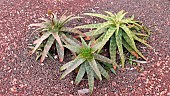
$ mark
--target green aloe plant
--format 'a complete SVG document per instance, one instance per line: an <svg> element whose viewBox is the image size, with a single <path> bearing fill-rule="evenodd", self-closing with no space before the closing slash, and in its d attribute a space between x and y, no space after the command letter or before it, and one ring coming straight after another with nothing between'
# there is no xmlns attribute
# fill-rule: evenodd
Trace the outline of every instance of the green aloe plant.
<svg viewBox="0 0 170 96"><path fill-rule="evenodd" d="M61 77L61 79L63 78L71 72L77 68L79 68L78 74L77 74L75 82L77 85L81 81L85 74L86 73L87 73L88 83L91 94L92 93L94 85L94 78L101 80L102 80L102 76L106 78L107 79L109 79L109 76L105 69L101 66L101 62L105 62L111 64L112 64L112 61L108 58L98 54L95 52L99 49L97 47L93 47L93 43L92 45L89 41L89 44L86 43L82 37L81 40L82 43L78 43L74 42L73 44L67 44L63 46L67 48L77 55L74 60L71 61L67 63L60 68L61 71L65 70ZM76 43L76 47L75 45Z"/></svg>
<svg viewBox="0 0 170 96"><path fill-rule="evenodd" d="M73 28L65 27L65 24L70 21L74 19L80 18L82 17L75 17L71 15L70 16L66 16L63 14L60 19L57 19L56 15L53 15L55 14L51 12L53 11L48 11L48 15L50 16L50 19L42 18L39 19L43 21L44 22L31 24L28 26L32 26L39 27L34 31L37 31L41 33L41 37L34 41L33 44L36 44L32 51L31 52L32 55L38 48L39 50L40 45L45 42L46 43L42 45L44 45L43 50L40 55L41 55L41 60L39 61L43 62L50 49L53 44L56 46L57 52L59 57L59 61L62 62L64 57L64 52L63 41L61 39L64 34L65 37L63 38L66 38L65 34L68 32L68 33L72 33L81 34L81 35L83 34L79 31Z"/></svg>
<svg viewBox="0 0 170 96"><path fill-rule="evenodd" d="M122 68L124 68L125 59L123 47L125 47L130 53L138 58L139 56L146 60L146 59L138 49L137 49L135 41L138 41L142 43L151 48L152 47L145 42L144 37L148 37L150 33L148 29L146 27L142 26L140 22L134 20L134 16L133 16L129 18L125 18L126 12L125 14L123 10L115 14L110 13L112 12L105 11L105 12L107 15L92 13L83 13L86 15L97 17L101 18L105 20L105 22L101 23L84 25L75 27L76 28L88 28L93 30L89 32L84 33L87 35L85 36L89 36L93 38L95 37L97 43L100 43L98 47L99 48L98 52L101 50L106 43L106 42L110 41L109 51L111 60L113 61L113 66L117 66L116 59L116 54L117 48L120 55L121 60ZM142 33L142 31L146 32L147 34Z"/></svg>

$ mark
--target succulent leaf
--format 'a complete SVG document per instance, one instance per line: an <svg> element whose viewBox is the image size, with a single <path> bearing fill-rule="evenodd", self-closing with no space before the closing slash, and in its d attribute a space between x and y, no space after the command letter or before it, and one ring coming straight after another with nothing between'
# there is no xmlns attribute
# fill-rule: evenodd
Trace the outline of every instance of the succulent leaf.
<svg viewBox="0 0 170 96"><path fill-rule="evenodd" d="M80 55L78 56L73 60L63 65L60 69L60 71L62 71L68 68L77 61L80 57Z"/></svg>
<svg viewBox="0 0 170 96"><path fill-rule="evenodd" d="M110 42L109 49L110 57L113 63L112 64L113 66L117 65L116 60L116 50L117 48L115 35L112 35L111 40L110 38Z"/></svg>
<svg viewBox="0 0 170 96"><path fill-rule="evenodd" d="M72 63L71 61L71 65L65 70L60 79L64 78L64 77L75 69L86 60L83 58L77 58L79 59L75 59ZM63 70L62 66L61 69L62 70ZM68 66L68 63L67 64Z"/></svg>
<svg viewBox="0 0 170 96"><path fill-rule="evenodd" d="M54 42L55 39L51 36L50 36L47 41L45 47L44 45L44 50L43 50L41 58L41 62L43 62L47 54L51 47Z"/></svg>
<svg viewBox="0 0 170 96"><path fill-rule="evenodd" d="M148 44L147 44L145 40L141 39L134 35L134 39L138 41L151 48L153 48Z"/></svg>
<svg viewBox="0 0 170 96"><path fill-rule="evenodd" d="M53 42L57 42L55 47L56 47L59 58L59 61L62 62L64 57L64 48L62 43L68 44L73 43L79 46L81 45L77 44L77 42L73 42L72 38L62 37L64 33L65 34L69 32L72 33L74 33L79 35L86 36L83 33L78 30L73 28L65 27L65 24L70 21L74 19L81 18L83 18L78 16L76 17L72 16L74 15L66 16L65 15L65 14L62 15L60 19L58 19L56 15L50 10L49 9L48 14L50 17L50 19L42 18L38 18L43 21L40 23L31 24L28 26L31 26L40 27L35 30L35 31L39 31L41 37L32 43L36 44L36 45L31 53L32 54L38 49L41 43L46 42L47 37L48 38L52 38L50 36L52 33L52 37L56 39ZM45 52L44 50L43 55L38 55L41 56L42 56L41 62L43 62L43 60L44 60L46 56L44 55L46 51ZM43 46L47 46L46 44ZM51 43L49 44L52 44L52 41ZM50 50L49 48L48 51ZM62 39L62 42L61 40Z"/></svg>
<svg viewBox="0 0 170 96"><path fill-rule="evenodd" d="M56 42L56 47L59 58L59 61L62 62L64 58L64 51L60 46L58 42Z"/></svg>
<svg viewBox="0 0 170 96"><path fill-rule="evenodd" d="M86 70L85 69L85 63L84 65L85 61L80 67L77 75L75 81L76 84L79 84L85 74Z"/></svg>
<svg viewBox="0 0 170 96"><path fill-rule="evenodd" d="M102 23L99 23L95 24L91 24L79 26L74 27L76 28L80 28L89 29L97 28L101 26L102 25L104 24Z"/></svg>
<svg viewBox="0 0 170 96"><path fill-rule="evenodd" d="M72 39L71 39L64 34L62 34L62 38L65 39L63 40L70 44L76 46L81 46L79 44Z"/></svg>
<svg viewBox="0 0 170 96"><path fill-rule="evenodd" d="M105 15L94 13L84 13L84 15L87 15L97 17L107 20L110 20L110 17Z"/></svg>
<svg viewBox="0 0 170 96"><path fill-rule="evenodd" d="M110 38L114 33L116 30L116 28L109 28L105 35L104 36L102 40L102 43L100 47L99 48L98 53L100 51Z"/></svg>
<svg viewBox="0 0 170 96"><path fill-rule="evenodd" d="M93 70L99 78L101 81L102 79L101 74L97 66L97 64L94 58L90 60L88 60L89 64L92 68Z"/></svg>
<svg viewBox="0 0 170 96"><path fill-rule="evenodd" d="M110 77L107 71L98 63L97 64L97 65L103 77L107 78L105 79L110 79Z"/></svg>
<svg viewBox="0 0 170 96"><path fill-rule="evenodd" d="M51 33L58 43L62 51L64 51L64 47L63 46L60 38L57 32L51 32Z"/></svg>
<svg viewBox="0 0 170 96"><path fill-rule="evenodd" d="M80 46L75 46L67 44L68 45L62 45L67 48L73 52L79 53L80 51Z"/></svg>
<svg viewBox="0 0 170 96"><path fill-rule="evenodd" d="M115 37L116 35L116 42L120 56L121 60L122 68L124 68L125 59L123 51L122 40L122 32L123 31L119 30L117 31ZM119 31L119 32L118 33L118 31Z"/></svg>
<svg viewBox="0 0 170 96"><path fill-rule="evenodd" d="M51 35L50 33L46 33L42 35L41 38L37 39L36 41L36 45L32 51L31 54L33 54L41 44L41 43Z"/></svg>
<svg viewBox="0 0 170 96"><path fill-rule="evenodd" d="M97 61L98 60L102 62L105 62L111 64L114 62L110 61L112 60L104 56L94 53L94 57Z"/></svg>
<svg viewBox="0 0 170 96"><path fill-rule="evenodd" d="M90 94L92 94L94 85L94 73L92 68L91 68L87 63L85 67L86 69L88 79L88 83L90 92Z"/></svg>

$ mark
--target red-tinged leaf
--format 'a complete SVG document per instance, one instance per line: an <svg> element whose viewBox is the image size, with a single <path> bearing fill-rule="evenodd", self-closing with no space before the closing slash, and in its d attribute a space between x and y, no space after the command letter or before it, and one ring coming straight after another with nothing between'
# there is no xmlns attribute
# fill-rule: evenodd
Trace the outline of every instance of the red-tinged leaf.
<svg viewBox="0 0 170 96"><path fill-rule="evenodd" d="M116 70L117 68L116 64L114 67L113 65L113 69Z"/></svg>
<svg viewBox="0 0 170 96"><path fill-rule="evenodd" d="M132 48L136 53L137 51L138 56L139 54L144 60L145 58L142 54L136 47L136 46L134 40L132 41L129 37L125 32L122 32L125 42L124 45L127 41L128 44L125 44L128 46L129 44L130 48ZM137 36L132 33L131 34L133 38L134 39L135 39L134 36ZM133 42L134 42L133 44L132 42ZM130 52L130 51L129 50L129 52Z"/></svg>
<svg viewBox="0 0 170 96"><path fill-rule="evenodd" d="M62 62L63 62L64 56L64 50L62 50L57 41L56 43L56 47L59 58L59 61Z"/></svg>
<svg viewBox="0 0 170 96"><path fill-rule="evenodd" d="M85 40L90 40L91 39L90 36L86 36Z"/></svg>
<svg viewBox="0 0 170 96"><path fill-rule="evenodd" d="M38 39L34 41L33 44L37 44L40 40Z"/></svg>
<svg viewBox="0 0 170 96"><path fill-rule="evenodd" d="M134 51L129 52L137 58L139 58L139 55Z"/></svg>
<svg viewBox="0 0 170 96"><path fill-rule="evenodd" d="M55 39L51 36L50 36L47 41L45 47L44 45L44 49L41 57L41 64L43 62L45 58L51 47L54 42Z"/></svg>
<svg viewBox="0 0 170 96"><path fill-rule="evenodd" d="M123 41L123 46L133 55L137 58L139 58L138 53L126 42L123 38L122 43Z"/></svg>
<svg viewBox="0 0 170 96"><path fill-rule="evenodd" d="M51 34L47 32L43 34L40 38L36 40L37 43L33 50L32 49L31 54L33 54L41 44L41 43L51 35Z"/></svg>
<svg viewBox="0 0 170 96"><path fill-rule="evenodd" d="M63 46L60 38L57 32L51 32L51 33L57 41L59 45L61 47L61 51L62 49L64 52L64 47Z"/></svg>

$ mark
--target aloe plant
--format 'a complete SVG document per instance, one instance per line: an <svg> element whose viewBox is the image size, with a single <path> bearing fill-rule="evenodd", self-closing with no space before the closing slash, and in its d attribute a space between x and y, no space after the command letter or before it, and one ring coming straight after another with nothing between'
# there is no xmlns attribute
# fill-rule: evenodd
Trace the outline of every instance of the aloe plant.
<svg viewBox="0 0 170 96"><path fill-rule="evenodd" d="M109 76L105 69L102 67L101 62L105 62L111 64L112 64L112 61L108 58L98 54L95 52L99 49L97 47L93 47L91 43L87 44L84 40L85 39L81 38L81 43L77 43L75 42L72 44L67 44L63 46L67 48L70 50L74 53L76 54L76 55L75 59L67 63L60 68L61 71L65 70L61 77L61 79L63 78L71 72L77 68L79 68L78 74L77 74L75 82L77 85L81 81L85 74L86 73L87 73L88 81L89 88L91 93L92 93L94 85L94 80L95 78L101 80L102 80L102 76L106 78L107 79L109 79ZM76 47L75 45L76 43Z"/></svg>
<svg viewBox="0 0 170 96"><path fill-rule="evenodd" d="M125 47L130 53L138 58L139 56L146 60L146 59L138 49L137 49L135 41L142 42L140 43L144 44L149 47L152 48L150 45L148 45L144 39L144 37L148 37L150 33L148 29L139 22L135 20L134 21L134 16L133 16L129 18L125 18L126 12L125 14L123 10L115 14L110 13L112 12L105 11L106 15L94 13L84 13L84 15L87 15L101 18L105 20L105 22L101 23L84 25L75 27L76 28L88 28L93 30L84 34L93 38L95 37L96 38L96 42L100 44L98 52L101 50L106 43L106 42L110 41L109 51L111 60L113 61L113 66L117 66L116 59L116 54L117 48L120 55L121 60L122 68L124 68L125 59L123 47ZM142 31L145 31L147 34L142 33Z"/></svg>
<svg viewBox="0 0 170 96"><path fill-rule="evenodd" d="M39 61L43 62L50 49L53 44L55 44L59 58L59 61L62 62L64 57L64 52L63 41L61 39L63 34L70 33L82 34L80 35L84 34L79 31L73 28L65 27L65 24L70 21L74 19L80 18L82 17L75 17L71 15L70 16L66 16L63 14L60 19L57 19L56 15L53 13L51 12L53 11L48 11L48 15L50 16L50 19L42 18L39 19L43 21L44 22L31 24L28 26L32 26L39 27L34 31L37 31L41 33L41 37L34 41L33 44L36 44L32 51L31 50L31 54L32 54L39 48L42 43L45 43L43 49L42 53L40 54L41 56L41 60Z"/></svg>

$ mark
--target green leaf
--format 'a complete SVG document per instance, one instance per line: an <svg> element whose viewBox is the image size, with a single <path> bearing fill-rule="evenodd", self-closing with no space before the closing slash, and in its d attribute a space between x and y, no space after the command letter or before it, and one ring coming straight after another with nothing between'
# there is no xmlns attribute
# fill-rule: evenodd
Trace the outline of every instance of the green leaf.
<svg viewBox="0 0 170 96"><path fill-rule="evenodd" d="M80 37L83 47L88 47L87 43L85 41L82 37Z"/></svg>
<svg viewBox="0 0 170 96"><path fill-rule="evenodd" d="M97 66L95 59L94 58L90 60L88 60L89 64L92 68L93 70L99 78L101 81L102 79L101 74Z"/></svg>
<svg viewBox="0 0 170 96"><path fill-rule="evenodd" d="M78 26L74 27L76 28L80 28L89 29L93 28L91 29L100 27L104 24L102 23L98 23L96 24L90 24Z"/></svg>
<svg viewBox="0 0 170 96"><path fill-rule="evenodd" d="M102 42L103 39L106 33L105 31L96 41L97 42Z"/></svg>
<svg viewBox="0 0 170 96"><path fill-rule="evenodd" d="M145 40L141 39L134 35L134 37L133 35L134 39L138 41L151 48L152 48L150 45L145 42Z"/></svg>
<svg viewBox="0 0 170 96"><path fill-rule="evenodd" d="M123 26L119 26L122 28L129 38L128 42L129 41L132 42L130 44L132 45L130 45L134 50L135 48L135 43L133 38L133 34L131 30L125 25L121 25ZM125 37L124 34L123 37ZM127 40L126 38L125 40ZM128 43L128 44L129 44L130 43Z"/></svg>
<svg viewBox="0 0 170 96"><path fill-rule="evenodd" d="M73 40L68 37L64 34L63 33L61 37L65 40L63 41L65 41L71 45L77 46L81 46L76 42L74 41L76 40Z"/></svg>
<svg viewBox="0 0 170 96"><path fill-rule="evenodd" d="M124 10L122 10L118 12L117 15L116 15L118 20L122 20L127 13L128 12L124 13L123 14Z"/></svg>
<svg viewBox="0 0 170 96"><path fill-rule="evenodd" d="M114 17L116 16L112 13L108 11L105 11L105 13L106 13L113 18Z"/></svg>
<svg viewBox="0 0 170 96"><path fill-rule="evenodd" d="M60 31L67 32L74 33L84 36L84 34L80 31L76 29L67 27L64 27L60 29Z"/></svg>
<svg viewBox="0 0 170 96"><path fill-rule="evenodd" d="M123 53L122 40L122 31L117 29L116 36L116 43L118 47L118 49L120 56L121 60L122 68L124 68L125 58Z"/></svg>
<svg viewBox="0 0 170 96"><path fill-rule="evenodd" d="M81 57L79 54L75 59L63 65L60 69L60 71L62 71L68 68L79 60Z"/></svg>
<svg viewBox="0 0 170 96"><path fill-rule="evenodd" d="M108 40L106 40L110 38L109 34L110 35L113 35L114 31L114 27L112 30L110 29L106 32L101 35L96 41L97 42L93 48L95 53L96 50L98 50L98 54L100 52L101 48L105 45Z"/></svg>
<svg viewBox="0 0 170 96"><path fill-rule="evenodd" d="M138 58L138 53L126 42L123 38L122 43L123 41L123 46L133 55L137 58ZM141 54L141 53L140 52L140 54ZM142 54L142 56L143 56L143 55Z"/></svg>
<svg viewBox="0 0 170 96"><path fill-rule="evenodd" d="M81 51L78 49L82 48L78 46L66 45L62 45L65 47L69 49L70 51L78 53Z"/></svg>
<svg viewBox="0 0 170 96"><path fill-rule="evenodd" d="M110 68L111 72L115 74L116 76L116 71L112 68Z"/></svg>
<svg viewBox="0 0 170 96"><path fill-rule="evenodd" d="M106 70L98 63L97 64L99 69L101 73L106 79L110 79L110 77Z"/></svg>
<svg viewBox="0 0 170 96"><path fill-rule="evenodd" d="M110 44L109 49L110 57L113 63L112 64L113 66L117 65L116 60L116 50L117 48L115 35L112 35L111 39L110 40Z"/></svg>
<svg viewBox="0 0 170 96"><path fill-rule="evenodd" d="M97 17L107 20L110 20L110 17L105 15L93 13L84 13L84 15L87 15Z"/></svg>
<svg viewBox="0 0 170 96"><path fill-rule="evenodd" d="M60 79L64 78L64 77L75 69L86 60L83 58L78 58L80 59L75 59L74 63L73 61L71 65L72 66L70 66L65 70Z"/></svg>
<svg viewBox="0 0 170 96"><path fill-rule="evenodd" d="M150 36L145 34L139 33L135 33L137 32L133 33L138 36L142 36L147 37Z"/></svg>
<svg viewBox="0 0 170 96"><path fill-rule="evenodd" d="M91 36L95 38L95 36L99 35L107 31L107 28L104 28L100 29L100 27L98 31L98 29L90 31L91 32L86 32L85 35L87 36Z"/></svg>
<svg viewBox="0 0 170 96"><path fill-rule="evenodd" d="M81 42L75 38L71 35L67 35L66 33L66 36L78 44L81 45Z"/></svg>
<svg viewBox="0 0 170 96"><path fill-rule="evenodd" d="M56 43L56 47L59 58L59 61L62 62L64 58L64 50L62 50L62 49L59 45L57 41Z"/></svg>
<svg viewBox="0 0 170 96"><path fill-rule="evenodd" d="M111 59L108 58L104 56L94 53L93 56L94 54L94 58L100 61L105 62L111 64L112 64L112 63Z"/></svg>
<svg viewBox="0 0 170 96"><path fill-rule="evenodd" d="M135 25L136 26L140 29L142 30L143 28L139 23L138 25L138 21L130 20L125 23L130 23Z"/></svg>
<svg viewBox="0 0 170 96"><path fill-rule="evenodd" d="M65 11L61 16L58 22L60 23L64 23L63 22L67 20L65 19L71 18L73 15L66 16L67 11Z"/></svg>
<svg viewBox="0 0 170 96"><path fill-rule="evenodd" d="M31 52L31 54L33 54L41 44L41 43L51 35L51 34L47 32L43 34L40 38L36 40L36 46L34 48Z"/></svg>
<svg viewBox="0 0 170 96"><path fill-rule="evenodd" d="M110 38L114 33L116 29L117 28L111 27L113 28L109 28L102 40L103 41L99 44L101 44L98 50L98 53L100 51Z"/></svg>
<svg viewBox="0 0 170 96"><path fill-rule="evenodd" d="M85 70L86 72L85 67L85 63L84 65L85 61L80 67L78 73L76 77L75 83L78 85L82 79L85 74Z"/></svg>
<svg viewBox="0 0 170 96"><path fill-rule="evenodd" d="M42 55L42 52L38 53L40 54L36 54L36 60L35 58L36 62Z"/></svg>
<svg viewBox="0 0 170 96"><path fill-rule="evenodd" d="M54 60L54 59L50 53L48 51L47 55L50 59Z"/></svg>
<svg viewBox="0 0 170 96"><path fill-rule="evenodd" d="M134 13L131 17L132 21L134 18Z"/></svg>
<svg viewBox="0 0 170 96"><path fill-rule="evenodd" d="M110 22L104 22L103 24L96 29L91 32L91 34L88 34L86 33L87 36L93 36L98 35L106 31L104 30L107 28L108 28L109 25L113 23Z"/></svg>
<svg viewBox="0 0 170 96"><path fill-rule="evenodd" d="M139 54L142 58L146 59L136 47L136 45L132 43L132 42L129 37L128 37L126 33L123 32L123 36L125 40L128 44L129 46L130 44L130 47L134 49L135 53L136 51L138 55ZM126 44L125 47L127 47ZM133 35L133 34L132 33L132 35ZM133 41L134 43L134 40ZM133 55L134 55L134 54L133 53Z"/></svg>
<svg viewBox="0 0 170 96"><path fill-rule="evenodd" d="M151 33L151 32L147 27L143 26L143 28L147 33L149 36Z"/></svg>
<svg viewBox="0 0 170 96"><path fill-rule="evenodd" d="M55 39L51 36L50 36L47 41L45 47L44 45L44 49L41 57L41 62L43 62L45 58L45 57L49 51L51 47L54 42Z"/></svg>
<svg viewBox="0 0 170 96"><path fill-rule="evenodd" d="M88 79L88 83L90 92L90 94L92 94L94 85L94 73L92 68L91 68L87 63L85 67L86 69Z"/></svg>
<svg viewBox="0 0 170 96"><path fill-rule="evenodd" d="M61 24L62 26L68 22L74 19L84 18L82 17L76 16L74 17L71 15L69 16L64 20L63 21ZM61 19L61 18L60 17L60 19Z"/></svg>
<svg viewBox="0 0 170 96"><path fill-rule="evenodd" d="M117 16L121 16L123 14L124 10L122 10L118 12L117 15Z"/></svg>
<svg viewBox="0 0 170 96"><path fill-rule="evenodd" d="M106 33L103 33L96 41L96 43L93 47L94 52L98 50L100 47L102 43L102 41Z"/></svg>

